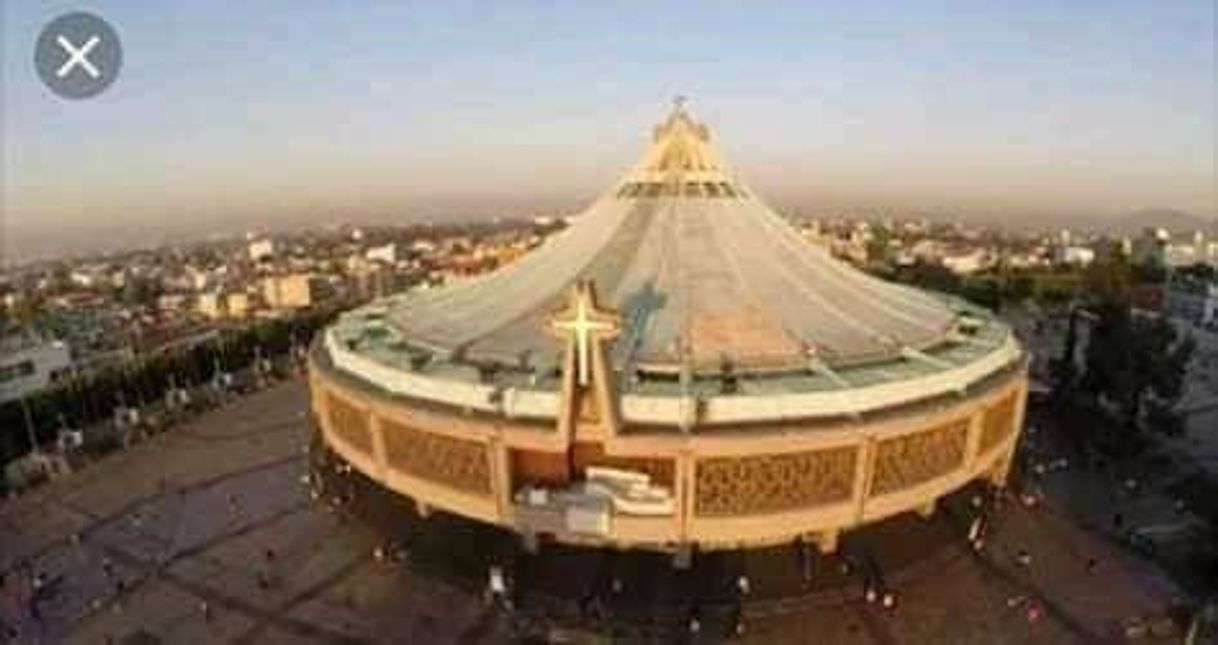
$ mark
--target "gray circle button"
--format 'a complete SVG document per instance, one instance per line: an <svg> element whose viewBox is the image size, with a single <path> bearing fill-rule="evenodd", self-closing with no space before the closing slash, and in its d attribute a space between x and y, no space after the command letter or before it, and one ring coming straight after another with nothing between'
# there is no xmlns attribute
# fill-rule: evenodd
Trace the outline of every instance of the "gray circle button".
<svg viewBox="0 0 1218 645"><path fill-rule="evenodd" d="M73 12L59 16L45 26L39 36L35 49L34 60L37 73L45 85L55 94L68 99L84 99L97 95L108 87L118 75L122 64L122 50L118 34L109 23L94 14L83 12Z"/></svg>

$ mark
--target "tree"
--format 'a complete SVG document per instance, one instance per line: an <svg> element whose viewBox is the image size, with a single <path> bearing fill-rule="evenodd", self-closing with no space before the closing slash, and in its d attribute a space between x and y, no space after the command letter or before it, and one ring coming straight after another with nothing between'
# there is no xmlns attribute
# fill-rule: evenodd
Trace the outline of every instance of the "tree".
<svg viewBox="0 0 1218 645"><path fill-rule="evenodd" d="M870 238L866 243L865 248L868 261L872 263L882 263L888 260L890 249L889 245L891 236L886 227L882 226L875 226L872 230L872 234Z"/></svg>
<svg viewBox="0 0 1218 645"><path fill-rule="evenodd" d="M1095 319L1085 351L1087 364L1079 387L1088 395L1105 400L1114 406L1127 427L1134 429L1142 419L1148 401L1153 401L1155 408L1154 425L1161 429L1173 428L1170 410L1182 393L1186 368L1196 345L1191 336L1179 337L1174 326L1161 317L1134 316L1128 304L1105 300L1093 309Z"/></svg>
<svg viewBox="0 0 1218 645"><path fill-rule="evenodd" d="M994 311L1000 310L1002 302L1002 291L998 282L992 279L976 279L962 282L960 294L971 302Z"/></svg>
<svg viewBox="0 0 1218 645"><path fill-rule="evenodd" d="M1032 296L1034 288L1034 282L1031 276L1021 273L1011 278L1006 284L1006 298L1011 301L1018 303L1026 300Z"/></svg>
<svg viewBox="0 0 1218 645"><path fill-rule="evenodd" d="M1080 309L1072 308L1070 313L1066 335L1063 341L1062 352L1051 364L1054 380L1053 395L1059 401L1066 399L1072 395L1077 375L1077 368L1076 363L1078 336L1078 326L1080 315Z"/></svg>
<svg viewBox="0 0 1218 645"><path fill-rule="evenodd" d="M1111 256L1091 263L1084 272L1083 283L1086 294L1096 302L1127 306L1131 297L1131 289L1134 279L1132 269L1124 255L1114 252Z"/></svg>
<svg viewBox="0 0 1218 645"><path fill-rule="evenodd" d="M919 259L911 266L902 271L901 279L917 286L946 293L960 293L962 286L962 279L949 269L940 264L927 262Z"/></svg>
<svg viewBox="0 0 1218 645"><path fill-rule="evenodd" d="M152 306L161 294L160 285L151 280L137 277L130 277L124 285L119 295L119 299L126 304L134 306Z"/></svg>

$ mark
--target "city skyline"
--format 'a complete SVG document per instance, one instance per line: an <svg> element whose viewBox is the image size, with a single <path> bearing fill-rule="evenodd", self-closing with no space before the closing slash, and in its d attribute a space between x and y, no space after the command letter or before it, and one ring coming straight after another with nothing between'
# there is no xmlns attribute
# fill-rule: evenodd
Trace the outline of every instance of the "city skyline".
<svg viewBox="0 0 1218 645"><path fill-rule="evenodd" d="M117 26L127 56L118 82L96 99L72 103L56 98L38 82L31 63L32 44L43 24L72 6L4 5L4 256L40 255L51 249L151 242L169 236L318 223L334 218L392 221L405 215L573 213L592 200L605 182L635 161L641 133L664 103L681 93L719 136L738 172L782 206L816 208L863 204L950 209L988 217L1025 213L1123 216L1144 208L1177 209L1214 219L1214 7L1204 2L1048 5L919 7L917 11L874 4L748 7L685 5L641 11L522 4L487 12L474 4L449 8L371 4L341 13L315 5L231 7L222 15L189 3L100 2L90 8Z"/></svg>

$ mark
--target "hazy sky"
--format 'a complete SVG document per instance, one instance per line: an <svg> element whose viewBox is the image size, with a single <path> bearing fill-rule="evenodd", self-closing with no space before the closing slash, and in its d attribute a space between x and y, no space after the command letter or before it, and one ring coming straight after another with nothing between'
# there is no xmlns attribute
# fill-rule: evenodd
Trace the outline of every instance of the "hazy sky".
<svg viewBox="0 0 1218 645"><path fill-rule="evenodd" d="M11 254L60 244L116 244L168 234L308 220L402 217L412 213L519 213L531 206L574 209L597 194L640 154L650 128L677 93L689 95L694 112L711 126L729 162L776 203L811 207L848 204L939 206L983 212L1121 213L1148 207L1176 208L1215 217L1215 21L1213 0L924 2L523 3L501 2L91 2L3 1L3 159L5 244ZM107 17L123 38L126 65L114 86L93 100L70 102L56 98L35 78L32 49L40 27L58 14L81 7Z"/></svg>

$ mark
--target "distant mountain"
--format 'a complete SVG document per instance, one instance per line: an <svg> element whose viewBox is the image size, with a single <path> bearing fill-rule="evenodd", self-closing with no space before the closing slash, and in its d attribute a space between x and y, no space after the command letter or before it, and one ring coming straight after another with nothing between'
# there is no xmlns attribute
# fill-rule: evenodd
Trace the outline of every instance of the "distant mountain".
<svg viewBox="0 0 1218 645"><path fill-rule="evenodd" d="M1138 211L1113 219L1108 224L1112 229L1129 234L1134 234L1148 227L1163 228L1174 233L1182 233L1199 230L1218 234L1218 220L1182 211L1170 209L1146 209Z"/></svg>
<svg viewBox="0 0 1218 645"><path fill-rule="evenodd" d="M1209 218L1183 211L1171 209L1144 209L1122 214L1060 214L1030 213L998 218L999 222L1027 230L1044 229L1071 228L1118 235L1136 235L1148 227L1163 228L1174 234L1182 234L1200 230L1218 236L1218 219Z"/></svg>

